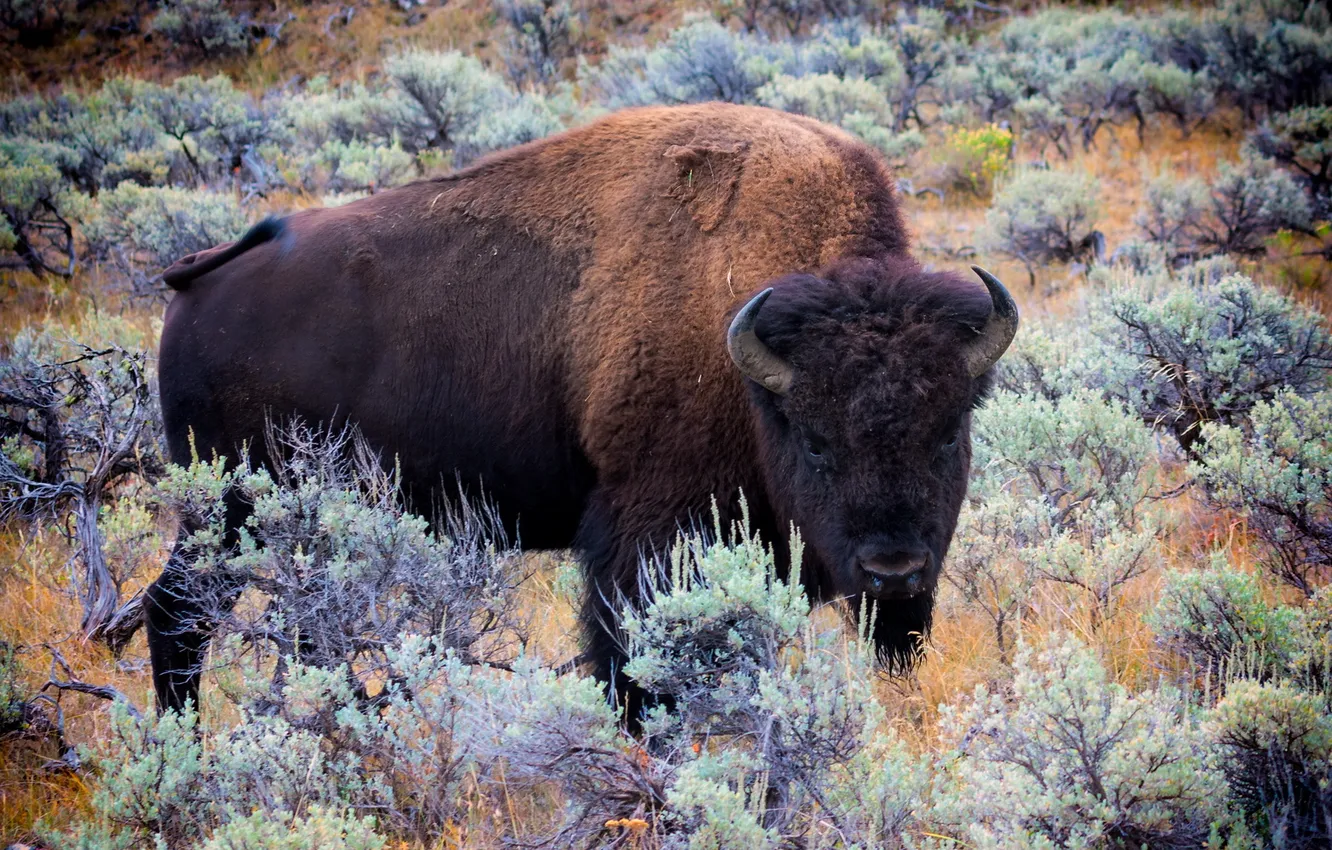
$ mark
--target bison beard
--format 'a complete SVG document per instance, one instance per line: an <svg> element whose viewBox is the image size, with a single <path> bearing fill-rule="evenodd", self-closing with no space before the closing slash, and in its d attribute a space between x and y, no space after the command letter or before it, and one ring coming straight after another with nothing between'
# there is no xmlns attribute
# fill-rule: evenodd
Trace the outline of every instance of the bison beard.
<svg viewBox="0 0 1332 850"><path fill-rule="evenodd" d="M786 531L795 524L808 544L801 573L813 598L878 601L873 637L887 666L900 672L913 664L929 627L935 586L964 495L970 456L970 417L1017 325L1016 309L998 281L923 270L910 256L891 176L875 153L841 131L804 118L757 108L708 104L626 111L573 131L497 154L458 174L401 187L334 209L305 211L262 225L237 243L182 259L163 277L177 292L168 308L161 343L160 382L168 443L174 461L249 450L260 465L267 417L358 427L370 443L400 462L406 498L420 508L438 503L453 480L493 500L509 532L530 549L574 548L583 563L589 589L581 616L588 658L636 722L645 697L624 676L615 602L640 600L640 560L707 514L715 497L728 522L744 494L752 523L786 567ZM148 595L149 640L160 709L179 707L196 696L207 630L187 554L178 548ZM244 505L228 505L232 530L245 520Z"/></svg>

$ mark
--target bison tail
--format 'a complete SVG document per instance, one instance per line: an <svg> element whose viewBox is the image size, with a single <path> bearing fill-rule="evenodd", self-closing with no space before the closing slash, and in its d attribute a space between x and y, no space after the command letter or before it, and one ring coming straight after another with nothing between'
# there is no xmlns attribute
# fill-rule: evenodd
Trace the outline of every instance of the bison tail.
<svg viewBox="0 0 1332 850"><path fill-rule="evenodd" d="M286 235L287 225L281 217L269 216L252 227L237 241L223 248L194 253L179 260L163 273L162 280L175 291L187 291L191 282L256 247Z"/></svg>

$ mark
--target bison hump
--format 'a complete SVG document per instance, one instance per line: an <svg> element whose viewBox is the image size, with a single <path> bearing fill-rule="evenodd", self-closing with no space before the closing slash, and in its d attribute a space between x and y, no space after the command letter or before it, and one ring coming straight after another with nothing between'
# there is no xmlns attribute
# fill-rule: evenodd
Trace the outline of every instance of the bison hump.
<svg viewBox="0 0 1332 850"><path fill-rule="evenodd" d="M686 207L702 232L711 232L723 221L738 187L748 145L745 141L735 143L672 145L666 149L664 156L675 164L677 171L676 178L669 191L669 196Z"/></svg>

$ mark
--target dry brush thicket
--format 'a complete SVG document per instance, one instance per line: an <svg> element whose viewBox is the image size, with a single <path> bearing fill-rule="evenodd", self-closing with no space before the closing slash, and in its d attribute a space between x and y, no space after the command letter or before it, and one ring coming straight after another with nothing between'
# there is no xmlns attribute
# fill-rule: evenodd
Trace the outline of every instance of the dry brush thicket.
<svg viewBox="0 0 1332 850"><path fill-rule="evenodd" d="M596 8L559 0L497 0L489 10L495 59L421 46L387 53L372 72L336 80L311 69L283 89L248 91L220 73L156 81L120 76L0 100L0 250L5 300L45 306L8 330L0 366L0 588L0 836L61 848L353 848L461 846L1071 848L1326 848L1332 818L1332 340L1314 288L1332 257L1332 19L1324 2L1229 3L1217 9L1115 11L1056 8L1025 15L995 4L920 4L884 12L877 3L744 0L685 15L649 44L614 37L599 51ZM163 462L153 358L164 267L180 255L234 238L265 213L345 202L629 106L706 100L759 104L809 115L859 135L900 168L910 215L957 217L960 248L937 249L939 263L986 256L1027 279L1023 328L976 423L973 483L944 576L936 640L915 679L883 680L862 643L874 608L850 611L854 635L810 603L742 525L686 535L643 566L649 604L626 615L632 678L674 701L629 739L596 682L578 673L567 629L577 570L526 556L502 536L484 504L461 504L434 525L402 511L392 471L350 432L274 431L272 473L200 458L186 469ZM201 711L157 717L149 710L137 594L159 565L182 514L218 627ZM238 61L282 43L288 21L209 0L171 0L143 24L191 62ZM0 0L2 35L19 48L68 35L83 8L66 0ZM224 547L217 510L228 491L256 506L237 546ZM1165 138L1198 145L1235 137L1190 171L1154 155ZM1136 157L1133 211L1122 213L1122 177L1098 166Z"/></svg>

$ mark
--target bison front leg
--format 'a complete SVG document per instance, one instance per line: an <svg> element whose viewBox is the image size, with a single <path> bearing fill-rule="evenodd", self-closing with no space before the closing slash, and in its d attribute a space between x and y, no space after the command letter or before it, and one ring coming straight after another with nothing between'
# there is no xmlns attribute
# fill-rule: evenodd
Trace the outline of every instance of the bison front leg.
<svg viewBox="0 0 1332 850"><path fill-rule="evenodd" d="M597 493L592 497L582 519L575 545L583 566L586 587L581 619L584 635L584 657L592 664L594 675L608 686L608 696L622 711L626 729L637 735L646 712L658 705L670 705L669 698L643 690L623 672L628 659L627 644L620 622L624 607L642 604L641 564L653 545L669 544L669 534L663 532L659 541L644 532L613 506L613 501L607 493Z"/></svg>

